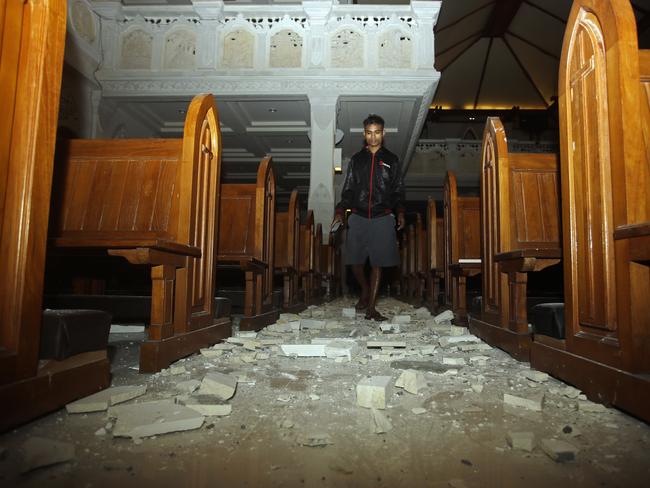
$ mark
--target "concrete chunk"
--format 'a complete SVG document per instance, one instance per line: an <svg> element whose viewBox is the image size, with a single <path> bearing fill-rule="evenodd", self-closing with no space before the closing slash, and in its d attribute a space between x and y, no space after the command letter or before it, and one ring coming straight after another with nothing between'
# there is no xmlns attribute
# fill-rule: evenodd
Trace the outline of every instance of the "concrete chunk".
<svg viewBox="0 0 650 488"><path fill-rule="evenodd" d="M427 386L426 381L423 374L415 370L410 369L402 372L396 381L395 386L403 389L410 393L417 394L419 390Z"/></svg>
<svg viewBox="0 0 650 488"><path fill-rule="evenodd" d="M451 344L468 343L482 343L481 339L473 335L469 334L462 334L464 335L450 336L445 336L440 338L439 342L441 346L445 347Z"/></svg>
<svg viewBox="0 0 650 488"><path fill-rule="evenodd" d="M75 450L74 445L67 443L40 437L29 437L21 447L23 455L23 460L21 468L21 473L26 473L35 469L71 461L75 458Z"/></svg>
<svg viewBox="0 0 650 488"><path fill-rule="evenodd" d="M281 313L277 322L278 323L288 323L294 321L299 321L301 317L297 314L289 313Z"/></svg>
<svg viewBox="0 0 650 488"><path fill-rule="evenodd" d="M401 332L400 325L397 323L387 323L385 324L381 324L380 326L380 330L384 333L397 334Z"/></svg>
<svg viewBox="0 0 650 488"><path fill-rule="evenodd" d="M549 375L543 372L538 371L534 370L528 370L523 373L523 376L528 379L534 382L539 383L545 382L549 380Z"/></svg>
<svg viewBox="0 0 650 488"><path fill-rule="evenodd" d="M288 356L309 357L321 357L325 356L325 345L321 344L281 344L280 347L284 355Z"/></svg>
<svg viewBox="0 0 650 488"><path fill-rule="evenodd" d="M374 434L380 434L387 433L393 429L393 425L389 419L382 411L372 408L371 411L371 415Z"/></svg>
<svg viewBox="0 0 650 488"><path fill-rule="evenodd" d="M109 388L66 405L66 409L68 413L87 413L107 410L109 406L118 404L135 398L144 395L147 389L147 385L138 385L134 386L122 386Z"/></svg>
<svg viewBox="0 0 650 488"><path fill-rule="evenodd" d="M113 432L113 436L122 437L139 438L179 431L193 430L202 427L204 416L193 410L181 405L176 404L170 400L160 400L162 401L147 402L138 404L112 407L109 411L109 417L117 418Z"/></svg>
<svg viewBox="0 0 650 488"><path fill-rule="evenodd" d="M422 319L430 318L431 314L429 310L425 307L421 307L417 309L416 308L415 313L416 317Z"/></svg>
<svg viewBox="0 0 650 488"><path fill-rule="evenodd" d="M409 315L395 315L393 318L393 322L396 324L403 324L410 323L411 321L411 316Z"/></svg>
<svg viewBox="0 0 650 488"><path fill-rule="evenodd" d="M367 348L406 348L406 342L402 341L382 341L374 340L366 342Z"/></svg>
<svg viewBox="0 0 650 488"><path fill-rule="evenodd" d="M392 392L391 385L392 377L388 376L371 376L373 377L366 378L357 384L356 388L357 404L362 407L369 408L385 409L387 400L390 396Z"/></svg>
<svg viewBox="0 0 650 488"><path fill-rule="evenodd" d="M200 387L201 383L199 380L191 379L184 381L180 382L175 385L176 389L182 392L190 393L190 394L197 390Z"/></svg>
<svg viewBox="0 0 650 488"><path fill-rule="evenodd" d="M607 409L604 405L596 403L589 401L580 401L578 404L578 410L583 412L592 413L603 413L607 411Z"/></svg>
<svg viewBox="0 0 650 488"><path fill-rule="evenodd" d="M355 355L359 353L359 347L357 343L352 341L332 341L326 345L324 350L326 357L331 358L338 358L340 357L347 358L350 362Z"/></svg>
<svg viewBox="0 0 650 488"><path fill-rule="evenodd" d="M524 408L535 411L542 411L543 407L544 399L544 393L540 393L529 397L522 397L504 393L504 403L512 406Z"/></svg>
<svg viewBox="0 0 650 488"><path fill-rule="evenodd" d="M354 308L343 308L342 311L342 316L346 318L356 318L356 309Z"/></svg>
<svg viewBox="0 0 650 488"><path fill-rule="evenodd" d="M562 440L550 439L542 439L540 445L543 451L553 460L560 463L567 462L575 460L578 450L576 447Z"/></svg>
<svg viewBox="0 0 650 488"><path fill-rule="evenodd" d="M466 362L464 358L460 357L443 357L443 361L442 361L444 365L459 366L466 365Z"/></svg>
<svg viewBox="0 0 650 488"><path fill-rule="evenodd" d="M219 403L219 399L217 397L210 395L200 395L195 397L190 397L182 402L183 405L205 416L227 416L231 414L232 410L232 405Z"/></svg>
<svg viewBox="0 0 650 488"><path fill-rule="evenodd" d="M226 400L232 397L235 392L237 384L237 378L233 376L228 375L218 372L210 372L203 378L199 392L201 394L218 396L217 397L222 400Z"/></svg>
<svg viewBox="0 0 650 488"><path fill-rule="evenodd" d="M433 317L435 324L439 325L447 322L451 322L454 318L454 314L451 310L447 310L440 313Z"/></svg>
<svg viewBox="0 0 650 488"><path fill-rule="evenodd" d="M534 434L531 432L508 432L506 436L506 440L509 446L513 449L518 450L522 450L527 452L531 452L534 448Z"/></svg>
<svg viewBox="0 0 650 488"><path fill-rule="evenodd" d="M304 319L304 318L300 320L300 328L303 329L316 330L320 330L324 328L326 323L324 320L306 319Z"/></svg>

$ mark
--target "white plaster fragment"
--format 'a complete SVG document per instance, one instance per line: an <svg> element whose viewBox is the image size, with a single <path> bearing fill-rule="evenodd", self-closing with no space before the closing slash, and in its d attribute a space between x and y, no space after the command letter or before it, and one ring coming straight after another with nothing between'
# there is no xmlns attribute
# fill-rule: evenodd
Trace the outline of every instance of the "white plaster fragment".
<svg viewBox="0 0 650 488"><path fill-rule="evenodd" d="M356 385L357 404L362 407L369 408L385 409L387 400L390 396L392 392L391 385L392 377L388 376L374 376L364 379Z"/></svg>
<svg viewBox="0 0 650 488"><path fill-rule="evenodd" d="M147 389L147 385L137 385L133 386L122 386L109 388L66 405L66 409L68 413L87 413L107 410L109 406L118 404L136 398L145 394Z"/></svg>

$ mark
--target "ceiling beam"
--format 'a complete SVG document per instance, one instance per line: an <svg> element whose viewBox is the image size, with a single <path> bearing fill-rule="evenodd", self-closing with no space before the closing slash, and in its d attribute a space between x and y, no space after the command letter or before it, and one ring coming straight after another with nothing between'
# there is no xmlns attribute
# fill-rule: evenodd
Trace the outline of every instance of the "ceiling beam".
<svg viewBox="0 0 650 488"><path fill-rule="evenodd" d="M517 55L506 38L504 36L503 40L512 55L522 71L530 83L533 87L544 104L547 109L549 105L541 91L535 82L532 76L528 71Z"/></svg>
<svg viewBox="0 0 650 488"><path fill-rule="evenodd" d="M477 31L462 39L456 42L442 50L436 53L436 57L439 57L443 55L459 45L460 45L473 38L479 38L482 31Z"/></svg>
<svg viewBox="0 0 650 488"><path fill-rule="evenodd" d="M485 26L483 37L502 37L507 30L516 14L520 8L524 0L498 0L495 5Z"/></svg>
<svg viewBox="0 0 650 488"><path fill-rule="evenodd" d="M527 44L536 49L542 53L558 61L561 60L559 56L546 50L534 43L525 38L518 35L509 30L505 33Z"/></svg>
<svg viewBox="0 0 650 488"><path fill-rule="evenodd" d="M436 66L436 69L441 72L454 63L458 58L464 54L476 44L481 38L482 37L476 36L473 40L473 42L463 49L459 50L459 52L455 55L454 55L452 59L447 62L444 66L440 67L441 66Z"/></svg>
<svg viewBox="0 0 650 488"><path fill-rule="evenodd" d="M467 13L456 20L439 28L436 24L434 31L436 35L445 30L458 24L464 20L468 18L486 8L495 4L497 0L491 0L486 3L480 6Z"/></svg>
<svg viewBox="0 0 650 488"><path fill-rule="evenodd" d="M551 17L560 22L563 24L566 24L566 19L564 19L553 13L528 0L524 0L523 2L532 7Z"/></svg>
<svg viewBox="0 0 650 488"><path fill-rule="evenodd" d="M490 38L485 58L481 73L481 74L474 102L474 110L477 107L483 82L491 50L494 39Z"/></svg>

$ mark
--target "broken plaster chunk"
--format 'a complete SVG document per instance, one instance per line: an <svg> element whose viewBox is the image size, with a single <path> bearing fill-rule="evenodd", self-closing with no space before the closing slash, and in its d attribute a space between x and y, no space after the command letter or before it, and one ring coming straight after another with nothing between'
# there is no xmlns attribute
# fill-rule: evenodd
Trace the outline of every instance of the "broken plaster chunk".
<svg viewBox="0 0 650 488"><path fill-rule="evenodd" d="M325 321L323 320L307 319L301 319L300 322L300 328L303 329L316 330L320 330L324 328L325 326Z"/></svg>
<svg viewBox="0 0 650 488"><path fill-rule="evenodd" d="M292 313L281 313L277 322L278 323L286 323L294 321L299 321L300 319L300 315Z"/></svg>
<svg viewBox="0 0 650 488"><path fill-rule="evenodd" d="M392 392L391 385L392 377L388 376L373 376L364 379L356 385L357 404L362 407L367 408L385 409L387 401Z"/></svg>
<svg viewBox="0 0 650 488"><path fill-rule="evenodd" d="M359 351L359 347L357 343L353 341L345 341L333 341L324 346L324 350L326 357L331 358L347 358L348 361L351 361L353 357L357 355Z"/></svg>
<svg viewBox="0 0 650 488"><path fill-rule="evenodd" d="M411 316L409 315L395 315L393 318L393 322L396 324L406 324L411 322Z"/></svg>
<svg viewBox="0 0 650 488"><path fill-rule="evenodd" d="M423 319L430 318L431 314L429 310L425 307L421 307L415 310L415 316L418 318Z"/></svg>
<svg viewBox="0 0 650 488"><path fill-rule="evenodd" d="M147 385L138 385L136 386L122 386L109 388L66 405L66 409L68 413L86 413L102 411L106 410L109 406L119 404L138 397L144 395L147 389Z"/></svg>
<svg viewBox="0 0 650 488"><path fill-rule="evenodd" d="M324 447L328 445L332 444L331 438L328 434L324 433L308 433L310 434L305 434L298 437L297 442L300 445L306 447Z"/></svg>
<svg viewBox="0 0 650 488"><path fill-rule="evenodd" d="M176 384L175 387L177 390L191 394L199 388L201 384L200 380L193 379L183 381Z"/></svg>
<svg viewBox="0 0 650 488"><path fill-rule="evenodd" d="M376 340L372 341L367 341L367 348L406 348L406 342L402 341L383 341Z"/></svg>
<svg viewBox="0 0 650 488"><path fill-rule="evenodd" d="M443 362L442 360L443 365L460 366L466 365L466 362L464 358L460 357L443 357Z"/></svg>
<svg viewBox="0 0 650 488"><path fill-rule="evenodd" d="M228 400L234 395L238 381L236 377L218 372L210 372L203 378L199 392L201 394L218 396L217 397L222 400Z"/></svg>
<svg viewBox="0 0 650 488"><path fill-rule="evenodd" d="M490 359L489 356L477 355L479 356L473 356L469 358L469 360L470 364L474 364L483 365Z"/></svg>
<svg viewBox="0 0 650 488"><path fill-rule="evenodd" d="M544 393L540 393L529 397L525 397L517 396L506 393L505 392L503 400L505 404L517 407L519 407L535 411L542 411L544 402Z"/></svg>
<svg viewBox="0 0 650 488"><path fill-rule="evenodd" d="M528 452L532 452L534 448L534 434L531 432L508 432L506 436L506 440L508 444L512 449L516 450L520 450Z"/></svg>
<svg viewBox="0 0 650 488"><path fill-rule="evenodd" d="M471 389L475 392L481 394L484 388L484 385L479 383L474 383L476 384L471 384Z"/></svg>
<svg viewBox="0 0 650 488"><path fill-rule="evenodd" d="M342 317L349 318L356 318L356 309L354 308L343 308L342 311Z"/></svg>
<svg viewBox="0 0 650 488"><path fill-rule="evenodd" d="M576 460L575 459L579 449L565 441L554 439L542 439L540 445L543 451L554 461L560 463Z"/></svg>
<svg viewBox="0 0 650 488"><path fill-rule="evenodd" d="M603 405L589 401L580 401L578 404L578 410L582 412L593 413L602 413L607 412L607 408Z"/></svg>
<svg viewBox="0 0 650 488"><path fill-rule="evenodd" d="M434 345L425 345L427 346L422 346L420 350L420 354L425 355L434 355L434 354L436 350L436 346Z"/></svg>
<svg viewBox="0 0 650 488"><path fill-rule="evenodd" d="M286 333L290 333L294 330L291 324L295 322L286 322L282 323L278 322L267 326L264 330L269 332ZM296 321L298 328L300 325L300 321Z"/></svg>
<svg viewBox="0 0 650 488"><path fill-rule="evenodd" d="M381 324L380 327L381 332L387 334L385 333L392 334L397 334L401 332L400 325L397 323L387 323L385 324Z"/></svg>
<svg viewBox="0 0 650 488"><path fill-rule="evenodd" d="M71 461L75 458L75 449L73 444L58 441L40 437L29 437L21 447L23 455L23 460L21 468L21 473L26 473L35 469Z"/></svg>
<svg viewBox="0 0 650 488"><path fill-rule="evenodd" d="M216 358L222 356L225 350L226 349L220 349L202 348L204 349L200 349L200 354L204 357L208 359L211 359Z"/></svg>
<svg viewBox="0 0 650 488"><path fill-rule="evenodd" d="M451 322L454 318L454 314L451 310L447 310L437 315L433 318L435 324L439 325L444 323L447 322Z"/></svg>
<svg viewBox="0 0 650 488"><path fill-rule="evenodd" d="M281 344L280 347L284 355L288 356L309 357L325 357L325 345L321 344Z"/></svg>
<svg viewBox="0 0 650 488"><path fill-rule="evenodd" d="M538 371L534 370L528 370L523 373L523 376L527 379L532 381L536 383L542 383L548 381L549 377L549 375L543 372Z"/></svg>
<svg viewBox="0 0 650 488"><path fill-rule="evenodd" d="M464 335L450 336L444 336L439 339L439 344L443 347L453 344L466 343L482 343L481 339L473 335L469 334L462 334Z"/></svg>
<svg viewBox="0 0 650 488"><path fill-rule="evenodd" d="M423 374L415 370L405 370L398 378L395 383L396 387L402 388L408 392L413 394L417 394L421 388L425 388L427 384Z"/></svg>
<svg viewBox="0 0 650 488"><path fill-rule="evenodd" d="M205 416L227 416L231 414L232 410L232 405L219 403L219 399L215 396L209 395L198 395L200 396L190 397L182 402L183 405Z"/></svg>
<svg viewBox="0 0 650 488"><path fill-rule="evenodd" d="M240 331L237 333L237 337L242 338L250 339L254 339L257 337L258 333L254 331Z"/></svg>
<svg viewBox="0 0 650 488"><path fill-rule="evenodd" d="M374 434L381 434L386 433L392 430L393 426L390 420L385 413L378 409L372 408L371 411L371 420Z"/></svg>
<svg viewBox="0 0 650 488"><path fill-rule="evenodd" d="M109 411L109 417L117 418L113 432L114 437L128 437L136 439L173 432L191 430L200 428L204 420L204 416L193 410L184 406L175 404L171 399L130 405L112 407Z"/></svg>
<svg viewBox="0 0 650 488"><path fill-rule="evenodd" d="M420 415L426 413L427 411L425 408L421 407L416 407L411 409L411 412L416 415Z"/></svg>

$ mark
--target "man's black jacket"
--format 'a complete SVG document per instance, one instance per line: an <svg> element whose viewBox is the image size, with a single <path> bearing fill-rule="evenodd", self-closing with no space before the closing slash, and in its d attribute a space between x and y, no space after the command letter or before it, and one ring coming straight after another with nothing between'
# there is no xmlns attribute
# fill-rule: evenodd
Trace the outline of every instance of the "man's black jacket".
<svg viewBox="0 0 650 488"><path fill-rule="evenodd" d="M353 156L348 166L345 180L342 189L341 200L336 207L336 212L341 215L348 208L359 215L368 218L378 217L389 214L394 210L399 213L404 211L402 204L404 195L402 168L397 156L382 146L374 155L366 147Z"/></svg>

